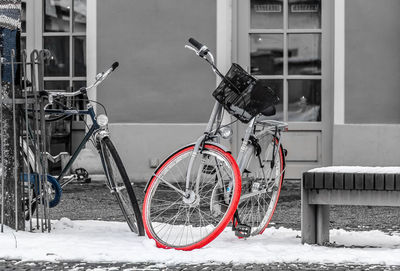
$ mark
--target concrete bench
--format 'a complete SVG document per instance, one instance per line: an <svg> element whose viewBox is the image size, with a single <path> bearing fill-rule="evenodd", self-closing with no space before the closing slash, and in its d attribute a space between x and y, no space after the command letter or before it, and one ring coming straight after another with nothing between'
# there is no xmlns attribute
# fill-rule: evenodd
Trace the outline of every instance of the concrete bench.
<svg viewBox="0 0 400 271"><path fill-rule="evenodd" d="M302 243L315 244L323 245L329 241L329 217L330 205L348 205L371 206L400 206L400 167L327 167L314 169L304 173L301 185L301 229Z"/></svg>

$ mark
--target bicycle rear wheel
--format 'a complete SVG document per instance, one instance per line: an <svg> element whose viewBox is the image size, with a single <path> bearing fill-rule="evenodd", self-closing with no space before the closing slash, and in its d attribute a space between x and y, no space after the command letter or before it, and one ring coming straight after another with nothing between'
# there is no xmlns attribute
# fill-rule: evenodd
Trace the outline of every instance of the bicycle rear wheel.
<svg viewBox="0 0 400 271"><path fill-rule="evenodd" d="M106 176L119 205L128 224L131 230L140 236L144 236L144 231L142 218L139 206L131 183L121 160L114 146L108 137L103 137L100 142L100 149L101 157Z"/></svg>
<svg viewBox="0 0 400 271"><path fill-rule="evenodd" d="M202 152L197 155L191 170L189 193L189 197L185 197L185 181L190 158L193 152L194 145L182 148L173 154L160 165L153 176L147 189L143 206L143 218L147 235L155 240L158 247L165 248L174 248L180 250L190 250L203 247L219 235L231 220L239 201L241 182L240 172L235 160L231 155L215 145L206 144Z"/></svg>
<svg viewBox="0 0 400 271"><path fill-rule="evenodd" d="M245 224L251 227L251 235L262 234L268 225L274 213L279 197L284 176L284 154L281 144L278 148L278 140L271 135L267 135L257 141L261 148L261 152L257 155L255 147L253 156L248 165L242 174L242 192L238 208L239 217L242 224Z"/></svg>

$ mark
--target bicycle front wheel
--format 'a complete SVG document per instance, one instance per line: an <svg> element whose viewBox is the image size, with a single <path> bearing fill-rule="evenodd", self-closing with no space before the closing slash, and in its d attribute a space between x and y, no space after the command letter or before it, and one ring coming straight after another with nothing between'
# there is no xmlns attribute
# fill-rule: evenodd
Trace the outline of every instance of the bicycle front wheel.
<svg viewBox="0 0 400 271"><path fill-rule="evenodd" d="M262 234L270 222L276 208L280 193L284 176L284 156L282 147L276 138L271 135L267 135L257 141L261 148L261 152L257 154L256 147L252 158L242 174L242 192L238 208L239 217L242 224L245 224L251 227L251 235Z"/></svg>
<svg viewBox="0 0 400 271"><path fill-rule="evenodd" d="M143 206L143 217L145 229L149 237L155 239L157 247L166 248L174 248L180 250L190 250L203 247L219 235L231 220L235 211L240 197L241 181L240 172L235 160L231 155L215 145L206 144L201 152L197 154L191 169L190 184L186 190L186 177L190 159L193 153L194 145L182 148L173 154L160 165L153 176L147 189Z"/></svg>
<svg viewBox="0 0 400 271"><path fill-rule="evenodd" d="M100 142L100 149L101 157L106 176L111 187L112 191L116 198L126 220L131 230L141 236L144 236L144 231L142 218L139 206L131 183L121 160L114 146L108 137L103 137Z"/></svg>

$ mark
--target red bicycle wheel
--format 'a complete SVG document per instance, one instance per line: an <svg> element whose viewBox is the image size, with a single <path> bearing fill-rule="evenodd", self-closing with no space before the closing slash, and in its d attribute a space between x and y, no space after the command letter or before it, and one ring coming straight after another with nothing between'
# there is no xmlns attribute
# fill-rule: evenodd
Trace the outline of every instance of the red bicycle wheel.
<svg viewBox="0 0 400 271"><path fill-rule="evenodd" d="M217 237L231 220L239 201L241 186L240 171L233 157L219 147L211 144L206 144L203 150L195 158L191 172L188 197L185 197L185 181L190 158L194 149L194 145L182 148L173 154L162 163L156 171L149 184L145 197L143 207L143 216L144 226L148 236L156 241L157 246L163 248L172 248L180 250L190 250L203 247Z"/></svg>

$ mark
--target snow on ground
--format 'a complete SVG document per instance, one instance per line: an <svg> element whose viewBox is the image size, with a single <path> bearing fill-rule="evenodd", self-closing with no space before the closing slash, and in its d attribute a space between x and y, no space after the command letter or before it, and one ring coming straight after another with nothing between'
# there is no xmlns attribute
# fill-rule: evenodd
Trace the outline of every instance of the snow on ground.
<svg viewBox="0 0 400 271"><path fill-rule="evenodd" d="M350 263L367 264L400 265L400 234L389 235L379 231L371 231L357 232L341 230L331 230L331 241L336 243L336 247L328 247L313 245L301 245L300 231L284 228L268 228L263 235L246 239L239 239L235 237L233 232L228 228L215 240L203 248L187 252L156 248L154 241L144 237L140 237L130 232L127 225L122 222L88 221L72 221L66 218L53 222L53 229L51 233L14 231L6 227L4 233L0 233L0 258L7 259L20 259L24 261L72 261L99 262L148 262L161 263L169 265L184 263L194 264L211 262L238 263L302 262L315 263Z"/></svg>
<svg viewBox="0 0 400 271"><path fill-rule="evenodd" d="M357 173L384 174L400 174L400 167L380 167L348 166L332 166L328 167L325 167L315 168L308 171L308 172L333 173Z"/></svg>

